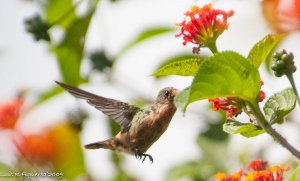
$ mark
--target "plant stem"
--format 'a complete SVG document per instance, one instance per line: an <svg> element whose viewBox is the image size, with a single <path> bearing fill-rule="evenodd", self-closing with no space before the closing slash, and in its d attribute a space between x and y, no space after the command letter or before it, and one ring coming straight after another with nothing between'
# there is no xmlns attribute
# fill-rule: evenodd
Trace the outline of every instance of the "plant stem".
<svg viewBox="0 0 300 181"><path fill-rule="evenodd" d="M55 25L62 22L63 21L72 13L83 0L80 0L66 12L59 18L55 21L49 25L48 30L54 25Z"/></svg>
<svg viewBox="0 0 300 181"><path fill-rule="evenodd" d="M212 41L210 41L207 45L207 46L211 51L213 54L217 53L218 51L216 44L216 40Z"/></svg>
<svg viewBox="0 0 300 181"><path fill-rule="evenodd" d="M298 94L297 89L295 85L294 79L292 74L286 74L287 77L290 83L291 84L295 94L296 95L299 106L300 106L300 99Z"/></svg>
<svg viewBox="0 0 300 181"><path fill-rule="evenodd" d="M248 102L247 102L253 112L254 116L255 116L258 123L268 134L272 136L275 141L276 141L284 147L289 151L296 157L299 159L300 159L300 151L299 151L293 147L290 143L288 143L286 139L279 134L276 130L272 128L265 118L258 105L257 104L253 105L252 103Z"/></svg>

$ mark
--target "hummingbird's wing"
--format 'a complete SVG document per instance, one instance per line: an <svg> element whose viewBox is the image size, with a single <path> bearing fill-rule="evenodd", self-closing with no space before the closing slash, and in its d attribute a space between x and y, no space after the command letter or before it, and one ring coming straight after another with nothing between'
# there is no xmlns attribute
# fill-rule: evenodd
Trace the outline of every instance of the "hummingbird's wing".
<svg viewBox="0 0 300 181"><path fill-rule="evenodd" d="M74 96L78 98L86 100L89 104L93 106L97 109L101 111L108 116L113 119L120 125L121 125L122 129L128 128L129 124L133 118L134 116L140 109L132 105L130 105L126 103L112 99L111 99L96 95L72 86L71 86L57 81L55 82Z"/></svg>

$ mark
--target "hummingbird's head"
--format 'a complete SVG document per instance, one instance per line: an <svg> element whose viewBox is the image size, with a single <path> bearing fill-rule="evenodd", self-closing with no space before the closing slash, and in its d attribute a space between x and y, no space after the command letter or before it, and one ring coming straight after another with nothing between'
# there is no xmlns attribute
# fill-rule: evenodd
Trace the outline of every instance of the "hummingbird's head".
<svg viewBox="0 0 300 181"><path fill-rule="evenodd" d="M167 87L163 89L159 92L159 93L157 97L156 102L163 104L166 104L173 103L174 98L179 92L179 90L173 87Z"/></svg>

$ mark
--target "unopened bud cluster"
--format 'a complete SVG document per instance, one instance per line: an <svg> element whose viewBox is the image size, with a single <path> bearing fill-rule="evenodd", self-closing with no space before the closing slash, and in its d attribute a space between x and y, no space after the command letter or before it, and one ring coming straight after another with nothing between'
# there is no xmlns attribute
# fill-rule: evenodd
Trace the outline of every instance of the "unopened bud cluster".
<svg viewBox="0 0 300 181"><path fill-rule="evenodd" d="M42 20L41 16L40 15L36 15L28 19L26 19L25 23L26 27L26 31L30 33L34 36L35 40L37 41L41 40L50 41L50 37L48 33L49 25L46 21Z"/></svg>
<svg viewBox="0 0 300 181"><path fill-rule="evenodd" d="M275 52L272 57L272 61L271 68L274 72L277 77L281 77L282 75L286 75L294 73L296 71L296 67L293 60L294 58L293 53L289 52L288 54L284 49L278 52Z"/></svg>

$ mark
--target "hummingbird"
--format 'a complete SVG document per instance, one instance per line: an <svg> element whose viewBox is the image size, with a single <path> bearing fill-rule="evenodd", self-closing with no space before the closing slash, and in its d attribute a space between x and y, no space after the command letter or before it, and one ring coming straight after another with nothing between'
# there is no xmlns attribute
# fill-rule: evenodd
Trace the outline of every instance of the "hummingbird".
<svg viewBox="0 0 300 181"><path fill-rule="evenodd" d="M159 91L158 95L155 101L152 105L142 109L130 104L113 99L100 96L63 83L56 81L56 83L77 98L83 99L87 101L87 103L93 106L112 119L121 126L121 131L112 138L102 141L92 143L82 146L86 149L97 149L101 148L119 152L124 152L128 154L135 155L136 159L144 161L148 157L151 163L153 163L153 158L150 154L146 154L146 152L160 137L167 129L172 118L176 111L176 107L174 103L174 98L179 92L179 90L173 87L167 87Z"/></svg>

